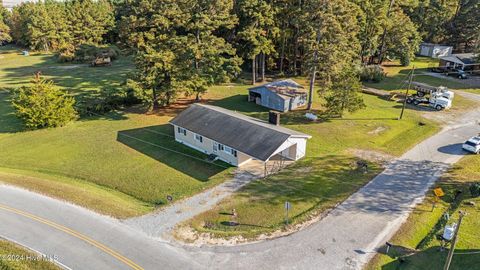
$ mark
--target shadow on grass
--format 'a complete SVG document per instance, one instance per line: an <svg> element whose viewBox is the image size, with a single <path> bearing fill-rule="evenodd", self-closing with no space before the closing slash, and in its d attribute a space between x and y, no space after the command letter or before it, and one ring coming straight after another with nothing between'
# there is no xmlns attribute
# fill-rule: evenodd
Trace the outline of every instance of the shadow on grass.
<svg viewBox="0 0 480 270"><path fill-rule="evenodd" d="M448 252L448 250L440 251L440 247L438 246L431 247L424 250L416 250L401 246L393 246L389 249L389 253L385 254L386 248L384 245L379 251L379 252L389 256L395 260L387 264L382 266L382 270L414 269L443 269ZM480 261L480 249L455 249L455 251L450 268L450 270L454 270L477 269ZM470 253L468 254L461 254L463 253Z"/></svg>
<svg viewBox="0 0 480 270"><path fill-rule="evenodd" d="M133 62L130 57L121 57L113 63L111 67L105 67L91 68L88 64L68 63L58 63L56 56L52 54L32 54L29 56L19 56L18 62L18 66L2 68L2 72L6 74L5 78L1 79L3 83L13 87L21 86L29 82L33 77L36 72L41 72L42 75L54 81L56 85L67 89L71 92L79 93L91 91L102 87L120 85L126 78L128 74L134 69ZM12 53L11 49L2 50L3 53ZM32 64L32 61L37 62Z"/></svg>
<svg viewBox="0 0 480 270"><path fill-rule="evenodd" d="M213 163L207 161L207 155L177 142L175 140L173 136L173 128L167 124L163 125L153 126L141 128L119 131L117 134L117 141L172 168L197 180L203 182L209 181L210 178L230 168L232 166L220 161Z"/></svg>
<svg viewBox="0 0 480 270"><path fill-rule="evenodd" d="M0 91L0 133L13 133L23 131L24 127L22 121L15 116L14 110L11 106L10 101L10 94L6 91Z"/></svg>

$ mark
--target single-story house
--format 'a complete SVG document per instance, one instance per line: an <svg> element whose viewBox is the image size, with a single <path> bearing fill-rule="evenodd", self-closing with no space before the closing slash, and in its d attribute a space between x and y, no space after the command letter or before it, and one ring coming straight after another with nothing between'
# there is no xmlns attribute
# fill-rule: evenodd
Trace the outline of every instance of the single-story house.
<svg viewBox="0 0 480 270"><path fill-rule="evenodd" d="M249 93L248 100L262 106L281 112L286 112L307 104L307 93L302 85L290 79L284 79L286 80L281 80L264 84L259 86L249 88Z"/></svg>
<svg viewBox="0 0 480 270"><path fill-rule="evenodd" d="M430 43L421 43L419 47L418 55L423 56L425 56L433 58L438 58L442 57L449 56L452 54L453 47L451 46L438 44Z"/></svg>
<svg viewBox="0 0 480 270"><path fill-rule="evenodd" d="M259 160L267 163L273 156L295 161L305 156L307 139L312 137L306 134L273 124L232 111L219 107L201 104L193 104L175 117L169 123L174 126L175 139L176 141L195 149L210 155L213 154L219 159L236 166L240 166L252 160ZM273 120L278 123L275 117L269 117ZM274 113L279 118L278 113L271 112L272 116Z"/></svg>
<svg viewBox="0 0 480 270"><path fill-rule="evenodd" d="M471 53L463 53L461 54L453 54L449 56L444 57L440 57L440 61L439 66L442 67L449 69L460 69L465 71L480 70L480 61L477 54Z"/></svg>

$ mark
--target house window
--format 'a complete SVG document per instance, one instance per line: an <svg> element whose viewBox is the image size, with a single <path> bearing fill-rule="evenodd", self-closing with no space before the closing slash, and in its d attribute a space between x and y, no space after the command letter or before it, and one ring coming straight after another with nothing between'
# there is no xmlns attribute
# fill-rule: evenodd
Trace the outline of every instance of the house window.
<svg viewBox="0 0 480 270"><path fill-rule="evenodd" d="M203 137L201 135L197 134L195 134L195 140L196 140L201 143L203 142Z"/></svg>
<svg viewBox="0 0 480 270"><path fill-rule="evenodd" d="M179 127L178 126L177 131L179 134L182 134L182 132L185 137L186 135L186 129Z"/></svg>
<svg viewBox="0 0 480 270"><path fill-rule="evenodd" d="M223 146L223 151L226 153L235 157L237 157L237 151L234 149L230 147L221 145Z"/></svg>
<svg viewBox="0 0 480 270"><path fill-rule="evenodd" d="M219 148L219 144L217 142L213 142L213 152L216 153L217 152Z"/></svg>
<svg viewBox="0 0 480 270"><path fill-rule="evenodd" d="M224 149L224 145L220 144L218 144L218 150L219 150L223 151Z"/></svg>

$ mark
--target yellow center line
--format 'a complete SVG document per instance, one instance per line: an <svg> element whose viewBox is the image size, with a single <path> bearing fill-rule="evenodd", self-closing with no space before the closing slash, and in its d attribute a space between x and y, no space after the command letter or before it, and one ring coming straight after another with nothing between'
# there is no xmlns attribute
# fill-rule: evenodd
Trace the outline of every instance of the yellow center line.
<svg viewBox="0 0 480 270"><path fill-rule="evenodd" d="M1 209L20 215L39 222L52 227L84 241L94 246L112 256L124 263L133 269L138 270L142 270L144 269L129 259L125 257L117 252L98 242L84 235L69 228L53 222L45 219L23 211L0 204L0 209Z"/></svg>

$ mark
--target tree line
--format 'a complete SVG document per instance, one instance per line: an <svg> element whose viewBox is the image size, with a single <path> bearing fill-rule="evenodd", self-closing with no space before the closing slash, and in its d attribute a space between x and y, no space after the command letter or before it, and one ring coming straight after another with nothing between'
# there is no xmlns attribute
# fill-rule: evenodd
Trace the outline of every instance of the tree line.
<svg viewBox="0 0 480 270"><path fill-rule="evenodd" d="M350 97L360 85L356 83L361 67L380 63L388 59L399 59L403 65L408 65L422 41L453 45L455 51L464 52L478 50L480 39L480 0L236 0L66 0L60 2L48 0L36 3L24 3L16 7L10 12L0 11L0 42L11 42L37 50L59 51L66 47L77 47L83 44L119 44L134 55L137 72L127 85L139 92L155 107L170 104L180 94L196 95L197 99L213 84L225 82L237 77L242 72L250 74L252 83L265 80L266 73L294 76L309 76L311 88L317 85L321 94L333 104L342 104L342 109L348 109L350 105L338 101L338 96ZM345 95L334 92L349 89Z"/></svg>

